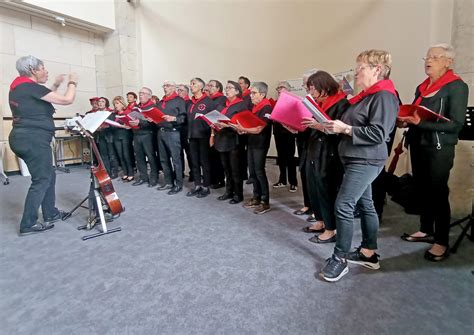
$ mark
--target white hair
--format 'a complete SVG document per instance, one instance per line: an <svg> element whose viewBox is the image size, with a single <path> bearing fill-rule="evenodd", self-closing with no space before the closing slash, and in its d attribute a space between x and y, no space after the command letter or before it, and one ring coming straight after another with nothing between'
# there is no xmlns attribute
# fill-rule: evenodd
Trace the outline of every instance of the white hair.
<svg viewBox="0 0 474 335"><path fill-rule="evenodd" d="M33 75L32 71L35 70L39 70L40 66L44 66L43 62L35 57L30 55L29 56L25 56L18 59L16 63L16 68L20 76L25 76L30 77Z"/></svg>
<svg viewBox="0 0 474 335"><path fill-rule="evenodd" d="M430 49L435 48L440 48L444 50L444 56L448 58L453 59L455 58L455 51L453 46L449 44L445 43L440 43L438 44L432 45L428 48Z"/></svg>
<svg viewBox="0 0 474 335"><path fill-rule="evenodd" d="M165 80L164 83L164 85L170 85L176 87L176 83L173 81Z"/></svg>

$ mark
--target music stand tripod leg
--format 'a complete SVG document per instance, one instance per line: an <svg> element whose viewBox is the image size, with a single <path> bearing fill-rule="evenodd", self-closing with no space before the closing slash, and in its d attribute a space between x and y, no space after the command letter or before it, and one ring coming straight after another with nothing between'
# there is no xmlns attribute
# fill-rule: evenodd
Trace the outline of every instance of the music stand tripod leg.
<svg viewBox="0 0 474 335"><path fill-rule="evenodd" d="M98 212L101 224L102 231L100 232L88 235L82 237L82 240L85 240L93 238L112 233L116 232L121 231L121 227L118 227L110 229L107 228L106 220L104 214L101 197L99 192L96 188L94 191L95 195L97 212Z"/></svg>
<svg viewBox="0 0 474 335"><path fill-rule="evenodd" d="M465 236L468 236L470 241L473 241L472 233L472 229L474 218L471 214L470 216L469 216L454 223L453 225L459 225L465 221L467 221L466 225L463 228L461 233L458 237L455 243L451 249L450 248L450 252L454 254L456 253L458 248ZM471 233L470 237L468 234L468 230L471 229Z"/></svg>

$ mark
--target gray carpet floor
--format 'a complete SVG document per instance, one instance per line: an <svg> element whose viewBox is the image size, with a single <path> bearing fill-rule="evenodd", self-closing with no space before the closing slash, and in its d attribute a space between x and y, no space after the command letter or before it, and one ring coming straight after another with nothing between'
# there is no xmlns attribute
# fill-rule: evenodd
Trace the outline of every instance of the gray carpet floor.
<svg viewBox="0 0 474 335"><path fill-rule="evenodd" d="M422 259L428 244L402 242L399 236L404 232L411 232L417 229L417 217L406 215L399 206L389 201L386 207L379 235L381 270L373 271L351 264L349 274L333 285L319 280L317 274L332 251L334 245L316 245L307 240L311 236L300 231L306 225L305 218L293 215L292 211L301 207L302 197L300 190L293 194L284 189L271 190L272 211L262 215L256 215L240 206L215 200L224 190L216 190L206 199L186 198L185 192L170 196L144 186L136 187L117 181L114 186L126 210L110 227L121 226L123 231L87 241L80 240L84 233L75 228L85 222L87 210L81 208L67 221L58 223L52 232L24 237L17 236L24 198L29 184L29 177L11 176L9 186L0 185L0 334L357 334L474 334L474 243L465 240L456 254L440 264L433 264ZM86 195L88 188L88 169L74 166L70 174L57 172L57 206L69 210ZM270 183L276 181L276 168L270 159L268 165ZM361 237L357 220L353 246L358 246ZM251 195L251 185L245 185L245 196ZM451 239L455 239L460 230L453 229Z"/></svg>

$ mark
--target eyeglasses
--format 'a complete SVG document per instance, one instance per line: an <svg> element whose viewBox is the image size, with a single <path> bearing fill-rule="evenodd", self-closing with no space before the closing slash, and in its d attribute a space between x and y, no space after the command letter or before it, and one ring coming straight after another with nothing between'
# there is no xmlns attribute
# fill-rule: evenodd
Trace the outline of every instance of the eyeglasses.
<svg viewBox="0 0 474 335"><path fill-rule="evenodd" d="M150 93L146 92L139 92L139 95L150 95Z"/></svg>
<svg viewBox="0 0 474 335"><path fill-rule="evenodd" d="M431 55L433 56L428 56L421 59L426 62L427 61L431 60L436 61L442 58L446 58L446 56L442 55Z"/></svg>
<svg viewBox="0 0 474 335"><path fill-rule="evenodd" d="M280 86L276 88L276 91L279 91L283 89L287 89L286 88L285 86Z"/></svg>
<svg viewBox="0 0 474 335"><path fill-rule="evenodd" d="M255 95L261 93L257 91L252 91L251 90L250 95Z"/></svg>
<svg viewBox="0 0 474 335"><path fill-rule="evenodd" d="M225 90L228 90L235 89L235 87L231 86L227 86L226 85Z"/></svg>
<svg viewBox="0 0 474 335"><path fill-rule="evenodd" d="M174 85L169 84L165 84L162 86L163 88L167 87L171 87Z"/></svg>
<svg viewBox="0 0 474 335"><path fill-rule="evenodd" d="M369 65L360 65L355 68L355 73L359 73L359 72L368 68L372 68L375 66Z"/></svg>

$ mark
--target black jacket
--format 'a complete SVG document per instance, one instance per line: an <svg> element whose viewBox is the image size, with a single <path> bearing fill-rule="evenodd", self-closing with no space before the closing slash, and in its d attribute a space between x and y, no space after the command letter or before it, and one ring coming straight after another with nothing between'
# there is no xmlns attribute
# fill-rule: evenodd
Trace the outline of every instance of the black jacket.
<svg viewBox="0 0 474 335"><path fill-rule="evenodd" d="M410 125L406 138L408 143L412 145L431 146L436 146L440 148L444 145L457 145L459 133L463 126L465 118L468 100L468 85L461 80L456 80L442 87L434 96L427 98L422 98L420 105L440 114L451 120L450 122L439 121L435 122L427 121L422 121L417 125ZM417 87L415 95L415 100L420 96L419 87Z"/></svg>
<svg viewBox="0 0 474 335"><path fill-rule="evenodd" d="M311 129L311 133L307 145L307 157L308 161L314 161L318 171L322 175L326 175L327 169L329 168L333 168L340 165L340 161L338 153L338 145L340 140L340 136L333 134L326 134L315 129ZM347 99L342 99L331 107L326 111L329 117L333 120L339 120L350 105Z"/></svg>
<svg viewBox="0 0 474 335"><path fill-rule="evenodd" d="M215 109L214 103L210 97L205 95L198 100L193 99L187 110L188 130L188 138L209 138L210 134L210 128L204 120L200 119L195 119L196 114L207 114Z"/></svg>
<svg viewBox="0 0 474 335"><path fill-rule="evenodd" d="M178 96L168 101L160 100L157 104L157 106L164 114L176 117L176 121L170 122L162 122L157 124L158 128L173 129L179 130L186 120L186 111L185 102L182 98Z"/></svg>
<svg viewBox="0 0 474 335"><path fill-rule="evenodd" d="M227 152L231 151L235 149L239 143L239 137L237 133L233 130L229 128L224 128L219 131L216 131L214 148L219 152ZM244 100L229 107L225 115L230 118L234 115L242 111L248 110ZM224 109L225 105L224 108L220 108L220 111Z"/></svg>
<svg viewBox="0 0 474 335"><path fill-rule="evenodd" d="M399 108L399 102L397 97L392 93L385 91L380 91L368 96L359 102L350 106L342 116L341 120L345 123L352 126L352 136L340 135L341 137L338 149L340 158L344 163L349 162L368 162L375 165L383 166L388 156L388 152L386 142L390 141L390 134L394 127Z"/></svg>

